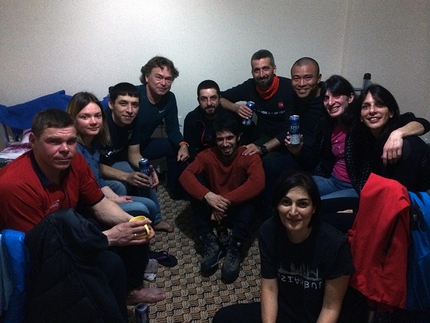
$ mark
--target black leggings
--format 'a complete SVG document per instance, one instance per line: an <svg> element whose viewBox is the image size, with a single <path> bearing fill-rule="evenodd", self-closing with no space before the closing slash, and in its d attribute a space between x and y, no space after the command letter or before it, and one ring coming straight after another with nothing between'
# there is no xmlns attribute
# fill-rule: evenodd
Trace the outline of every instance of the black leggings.
<svg viewBox="0 0 430 323"><path fill-rule="evenodd" d="M253 302L255 303L240 304L236 304L225 307L218 310L213 319L212 323L262 323L261 314L261 302Z"/></svg>
<svg viewBox="0 0 430 323"><path fill-rule="evenodd" d="M358 207L359 203L359 199L351 197L346 197L344 198L339 198L322 200L321 215L321 219L322 221L330 224L340 231L346 233L351 229L354 222ZM354 213L336 213L339 211L346 210L348 209L352 209Z"/></svg>
<svg viewBox="0 0 430 323"><path fill-rule="evenodd" d="M262 323L261 314L261 302L255 302L253 303L232 305L219 309L213 319L213 323ZM348 288L343 303L341 312L337 323L362 323L367 321L368 313L368 309L365 298L357 291L351 288ZM287 323L286 319L278 318L278 322Z"/></svg>

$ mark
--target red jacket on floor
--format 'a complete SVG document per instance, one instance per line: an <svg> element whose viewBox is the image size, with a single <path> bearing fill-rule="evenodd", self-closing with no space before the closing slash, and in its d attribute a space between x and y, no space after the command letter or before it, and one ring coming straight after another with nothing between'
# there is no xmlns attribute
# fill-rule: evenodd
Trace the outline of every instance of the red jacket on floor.
<svg viewBox="0 0 430 323"><path fill-rule="evenodd" d="M410 243L410 233L409 229L410 221L410 202L407 189L396 181L384 178L377 175L371 174L360 194L360 200L359 209L353 226L348 233L348 238L351 248L351 253L356 272L351 278L350 285L359 291L369 299L381 304L396 307L405 308L406 298L407 256Z"/></svg>

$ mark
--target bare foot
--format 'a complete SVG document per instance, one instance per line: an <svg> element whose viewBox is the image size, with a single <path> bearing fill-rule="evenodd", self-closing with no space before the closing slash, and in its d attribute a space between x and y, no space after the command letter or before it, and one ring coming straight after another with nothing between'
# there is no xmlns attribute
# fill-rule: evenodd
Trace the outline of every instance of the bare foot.
<svg viewBox="0 0 430 323"><path fill-rule="evenodd" d="M134 305L140 303L155 303L164 299L165 299L165 292L161 289L153 287L149 287L151 288L145 288L132 290L128 295L127 300L127 304L130 305Z"/></svg>
<svg viewBox="0 0 430 323"><path fill-rule="evenodd" d="M174 226L172 222L167 220L163 220L154 226L153 227L154 230L157 231L173 232L174 230Z"/></svg>

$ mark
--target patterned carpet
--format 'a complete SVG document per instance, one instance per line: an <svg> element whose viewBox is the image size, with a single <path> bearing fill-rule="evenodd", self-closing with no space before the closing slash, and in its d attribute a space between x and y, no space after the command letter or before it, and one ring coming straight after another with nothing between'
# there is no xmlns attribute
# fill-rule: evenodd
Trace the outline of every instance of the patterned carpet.
<svg viewBox="0 0 430 323"><path fill-rule="evenodd" d="M151 250L159 251L164 250L175 256L178 260L178 266L171 268L159 266L156 282L151 283L145 282L145 286L150 286L162 288L166 291L166 299L150 306L150 320L154 323L210 322L218 309L231 304L240 303L245 303L259 300L260 286L259 272L260 268L260 262L257 241L255 240L241 266L241 271L238 279L233 284L224 284L220 278L220 269L210 277L202 277L200 273L200 263L202 248L197 238L193 235L191 222L192 216L189 202L171 200L163 186L160 186L158 190L163 217L175 221L175 229L173 233L158 232L156 236L156 241ZM134 307L129 307L129 322L136 322L133 312Z"/></svg>

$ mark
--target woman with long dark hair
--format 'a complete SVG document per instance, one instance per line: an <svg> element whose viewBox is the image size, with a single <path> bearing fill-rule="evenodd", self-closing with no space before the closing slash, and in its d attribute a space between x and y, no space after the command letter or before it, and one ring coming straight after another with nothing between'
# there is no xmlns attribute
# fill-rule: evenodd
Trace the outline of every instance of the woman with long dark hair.
<svg viewBox="0 0 430 323"><path fill-rule="evenodd" d="M319 161L314 171L313 177L317 184L322 199L342 197L358 197L358 194L354 188L349 177L344 155L345 151L345 142L348 135L352 112L352 107L356 102L354 89L350 82L340 75L331 75L325 82L322 88L323 105L326 111L325 118L322 120L321 131L320 156Z"/></svg>
<svg viewBox="0 0 430 323"><path fill-rule="evenodd" d="M354 272L346 236L328 224L321 222L320 215L321 202L319 193L315 183L309 174L299 171L283 173L275 188L273 198L273 206L276 211L274 215L264 222L260 228L259 243L261 262L261 303L243 304L235 305L220 310L215 317L213 322L244 322L248 323L257 322L333 322L337 322L340 314L343 299L348 286L350 275Z"/></svg>
<svg viewBox="0 0 430 323"><path fill-rule="evenodd" d="M361 93L359 103L354 112L354 121L351 133L351 139L347 144L346 159L351 178L357 185L359 189L363 187L371 172L384 177L396 180L406 187L409 191L427 191L430 187L430 147L416 135L403 138L401 158L395 164L384 164L381 158L383 147L391 132L399 128L401 121L400 109L393 95L383 86L376 84L372 84Z"/></svg>

